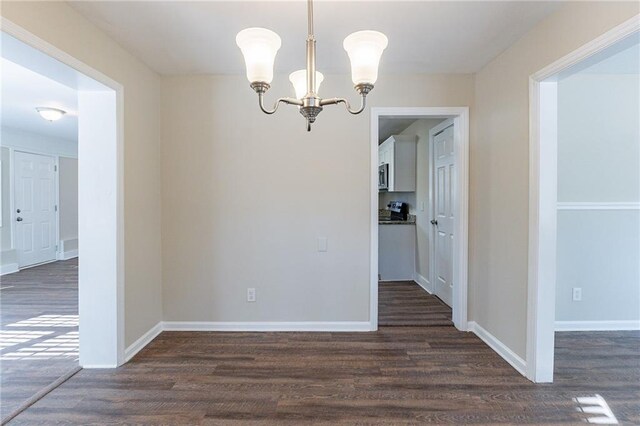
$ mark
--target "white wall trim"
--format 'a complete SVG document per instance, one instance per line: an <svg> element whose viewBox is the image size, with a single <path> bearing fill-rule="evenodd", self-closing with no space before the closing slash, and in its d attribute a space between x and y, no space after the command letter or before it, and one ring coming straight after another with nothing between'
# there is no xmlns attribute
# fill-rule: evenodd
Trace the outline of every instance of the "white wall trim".
<svg viewBox="0 0 640 426"><path fill-rule="evenodd" d="M433 289L430 281L428 280L423 276L417 272L416 272L414 277L414 281L427 292L430 294L433 294Z"/></svg>
<svg viewBox="0 0 640 426"><path fill-rule="evenodd" d="M556 273L555 256L557 236L556 222L557 210L557 128L553 130L553 112L548 111L548 103L545 98L553 99L553 92L557 89L551 79L557 74L575 64L603 50L640 30L640 19L636 15L626 21L547 66L530 76L529 83L529 226L527 316L527 364L527 377L534 382L553 382L555 315L555 283Z"/></svg>
<svg viewBox="0 0 640 426"><path fill-rule="evenodd" d="M557 210L640 210L640 202L557 202Z"/></svg>
<svg viewBox="0 0 640 426"><path fill-rule="evenodd" d="M61 252L56 252L57 260L67 260L78 257L79 253L78 249L74 249L76 250L72 250Z"/></svg>
<svg viewBox="0 0 640 426"><path fill-rule="evenodd" d="M526 375L527 368L526 367L526 362L494 336L474 321L469 321L469 331L473 332L477 336L521 374Z"/></svg>
<svg viewBox="0 0 640 426"><path fill-rule="evenodd" d="M124 362L127 362L131 359L141 350L154 340L163 330L163 322L159 322L128 347L126 348L124 358Z"/></svg>
<svg viewBox="0 0 640 426"><path fill-rule="evenodd" d="M85 365L81 365L82 369L113 369L118 367L120 365L112 364L87 364Z"/></svg>
<svg viewBox="0 0 640 426"><path fill-rule="evenodd" d="M615 320L611 321L555 321L555 331L563 332L570 331L629 331L640 330L640 320Z"/></svg>
<svg viewBox="0 0 640 426"><path fill-rule="evenodd" d="M124 261L124 88L121 84L4 17L0 17L0 25L3 31L39 52L77 71L76 77L89 77L82 82L83 88L75 87L79 94L79 99L84 96L86 102L99 103L109 90L113 95L113 115L98 132L109 129L109 135L97 135L110 140L110 146L101 146L101 151L90 150L92 136L88 133L83 142L80 119L78 150L90 154L80 159L79 166L84 162L88 171L93 162L101 161L105 171L112 172L114 179L110 180L105 177L85 176L79 167L79 211L91 212L97 209L95 202L82 201L82 194L88 195L98 189L101 203L109 206L108 211L98 213L98 217L90 218L105 223L105 227L93 227L89 225L89 217L82 221L83 214L79 213L79 238L85 241L107 234L109 243L91 250L100 256L105 255L113 262L108 266L96 267L104 260L93 255L81 257L79 288L83 288L83 282L92 283L87 288L95 291L81 291L79 301L80 327L80 363L83 368L112 368L124 362L125 343L124 288L125 284ZM95 313L95 302L99 298L101 302L101 314L96 321L88 313ZM99 188L90 188L92 181L99 182ZM104 151L109 151L109 158L104 158ZM91 114L80 114L88 120ZM95 289L96 282L101 283ZM82 228L86 234L82 235Z"/></svg>
<svg viewBox="0 0 640 426"><path fill-rule="evenodd" d="M10 263L8 264L0 265L0 276L9 274L14 273L19 271L19 267L18 263Z"/></svg>
<svg viewBox="0 0 640 426"><path fill-rule="evenodd" d="M161 324L164 331L223 331L246 332L263 332L267 331L282 332L364 332L370 331L370 323L366 321L324 322L225 322L193 321L166 321Z"/></svg>
<svg viewBox="0 0 640 426"><path fill-rule="evenodd" d="M229 332L366 332L370 331L370 324L366 321L320 322L222 322L200 321L163 321L158 323L145 333L125 350L124 362L128 362L139 352L164 331L189 331L202 332L206 331ZM114 368L116 365L94 365L83 365L83 368Z"/></svg>
<svg viewBox="0 0 640 426"><path fill-rule="evenodd" d="M453 321L456 328L462 331L467 331L468 265L468 195L469 175L468 171L469 163L469 107L375 107L371 108L370 137L371 152L370 157L370 243L370 314L369 318L370 330L377 330L378 326L378 166L378 119L383 116L396 116L422 118L453 118L454 122L456 150L456 188L455 192L458 196L455 203L455 232L458 237L454 242L454 283L460 284L454 286L453 297Z"/></svg>

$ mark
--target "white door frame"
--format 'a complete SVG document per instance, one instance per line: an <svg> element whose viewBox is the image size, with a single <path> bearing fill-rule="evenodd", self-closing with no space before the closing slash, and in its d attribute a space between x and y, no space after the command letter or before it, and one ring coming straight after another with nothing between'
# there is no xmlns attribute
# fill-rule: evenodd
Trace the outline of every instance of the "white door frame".
<svg viewBox="0 0 640 426"><path fill-rule="evenodd" d="M557 83L552 79L560 72L612 45L634 33L640 31L640 20L637 15L530 76L529 81L529 100L530 128L529 155L529 239L528 262L527 357L527 377L534 382L548 383L553 381L554 357L555 313L556 248L557 234L556 230L557 204Z"/></svg>
<svg viewBox="0 0 640 426"><path fill-rule="evenodd" d="M370 155L370 235L371 239L370 250L370 314L369 318L370 330L374 331L378 329L378 122L380 117L409 117L418 119L439 118L452 118L454 122L455 146L457 170L455 192L458 196L455 205L455 228L457 237L454 241L454 266L453 275L454 283L453 306L453 322L456 328L463 331L468 331L467 309L468 287L468 203L469 107L377 107L371 108Z"/></svg>
<svg viewBox="0 0 640 426"><path fill-rule="evenodd" d="M79 259L80 364L83 368L113 368L123 364L125 348L124 288L125 284L124 261L124 89L121 84L5 18L1 16L0 25L3 32L101 84L104 88L79 88L79 108L87 113L79 115L79 238L83 254ZM13 208L11 220L15 220ZM103 173L94 173L97 169Z"/></svg>

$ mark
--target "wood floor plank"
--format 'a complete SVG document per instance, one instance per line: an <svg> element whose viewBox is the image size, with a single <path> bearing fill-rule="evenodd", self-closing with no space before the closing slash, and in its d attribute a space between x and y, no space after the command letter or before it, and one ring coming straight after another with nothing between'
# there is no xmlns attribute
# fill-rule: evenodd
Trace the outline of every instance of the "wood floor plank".
<svg viewBox="0 0 640 426"><path fill-rule="evenodd" d="M378 318L379 326L452 326L452 309L435 296L428 293L414 281L397 281L395 282L379 282L379 311Z"/></svg>
<svg viewBox="0 0 640 426"><path fill-rule="evenodd" d="M427 294L410 282L384 288L386 308L380 310L390 323L371 333L267 333L163 332L129 363L115 370L83 370L16 418L11 424L23 425L48 424L237 425L365 425L468 424L584 424L589 416L581 411L574 398L599 394L606 399L621 424L640 424L640 332L557 333L556 380L554 384L536 385L527 380L473 334L460 332L450 325L433 325L434 312L421 313L419 307L433 308L441 321L450 321L450 314L438 300L421 300L402 313L402 304L413 299L415 291L421 299Z"/></svg>
<svg viewBox="0 0 640 426"><path fill-rule="evenodd" d="M78 259L70 259L25 269L0 278L0 383L0 418L11 412L39 391L78 365Z"/></svg>

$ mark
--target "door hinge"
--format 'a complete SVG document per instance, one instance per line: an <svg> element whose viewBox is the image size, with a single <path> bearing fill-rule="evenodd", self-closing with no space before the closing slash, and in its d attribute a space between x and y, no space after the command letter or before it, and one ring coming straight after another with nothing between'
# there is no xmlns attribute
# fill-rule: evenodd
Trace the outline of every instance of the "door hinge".
<svg viewBox="0 0 640 426"><path fill-rule="evenodd" d="M56 165L54 165L54 171L57 172L58 170L58 166Z"/></svg>
<svg viewBox="0 0 640 426"><path fill-rule="evenodd" d="M54 206L56 213L58 210L58 206L56 205Z"/></svg>

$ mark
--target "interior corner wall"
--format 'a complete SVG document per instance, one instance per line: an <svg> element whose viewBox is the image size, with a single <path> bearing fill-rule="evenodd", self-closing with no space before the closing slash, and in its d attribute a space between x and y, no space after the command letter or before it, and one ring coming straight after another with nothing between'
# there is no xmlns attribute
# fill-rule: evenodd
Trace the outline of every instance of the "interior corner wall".
<svg viewBox="0 0 640 426"><path fill-rule="evenodd" d="M529 76L623 22L640 13L640 5L633 2L574 2L567 4L544 20L508 49L488 64L476 74L476 112L475 117L476 137L470 144L470 204L469 281L473 299L470 317L524 360L526 349L528 259L529 127Z"/></svg>
<svg viewBox="0 0 640 426"><path fill-rule="evenodd" d="M23 2L3 1L0 13L5 18L95 69L123 85L124 89L124 211L125 233L125 346L131 344L162 320L161 261L161 198L160 149L160 77L64 2Z"/></svg>
<svg viewBox="0 0 640 426"><path fill-rule="evenodd" d="M215 321L228 322L369 321L371 171L370 108L358 116L350 115L341 105L324 108L309 133L296 107L282 106L275 115L265 115L259 109L256 96L244 76L184 76L163 78L162 122L163 236L163 294L165 321ZM474 76L467 75L381 75L380 82L368 97L371 106L474 106ZM350 96L356 98L349 75L326 75L322 87L323 96ZM289 95L291 88L286 76L277 75L267 96L267 103L276 97ZM246 297L248 287L256 288L257 302L247 304ZM328 238L328 252L318 252L318 237Z"/></svg>
<svg viewBox="0 0 640 426"><path fill-rule="evenodd" d="M65 252L67 252L78 249L78 161L76 158L59 157L59 239L62 243Z"/></svg>
<svg viewBox="0 0 640 426"><path fill-rule="evenodd" d="M613 71L607 74L579 73L558 81L558 193L556 311L556 321L585 322L640 321L640 74L617 74ZM573 287L582 288L582 300L573 302L572 291ZM617 203L627 203L636 208L626 209L610 209ZM570 207L580 202L580 209Z"/></svg>

